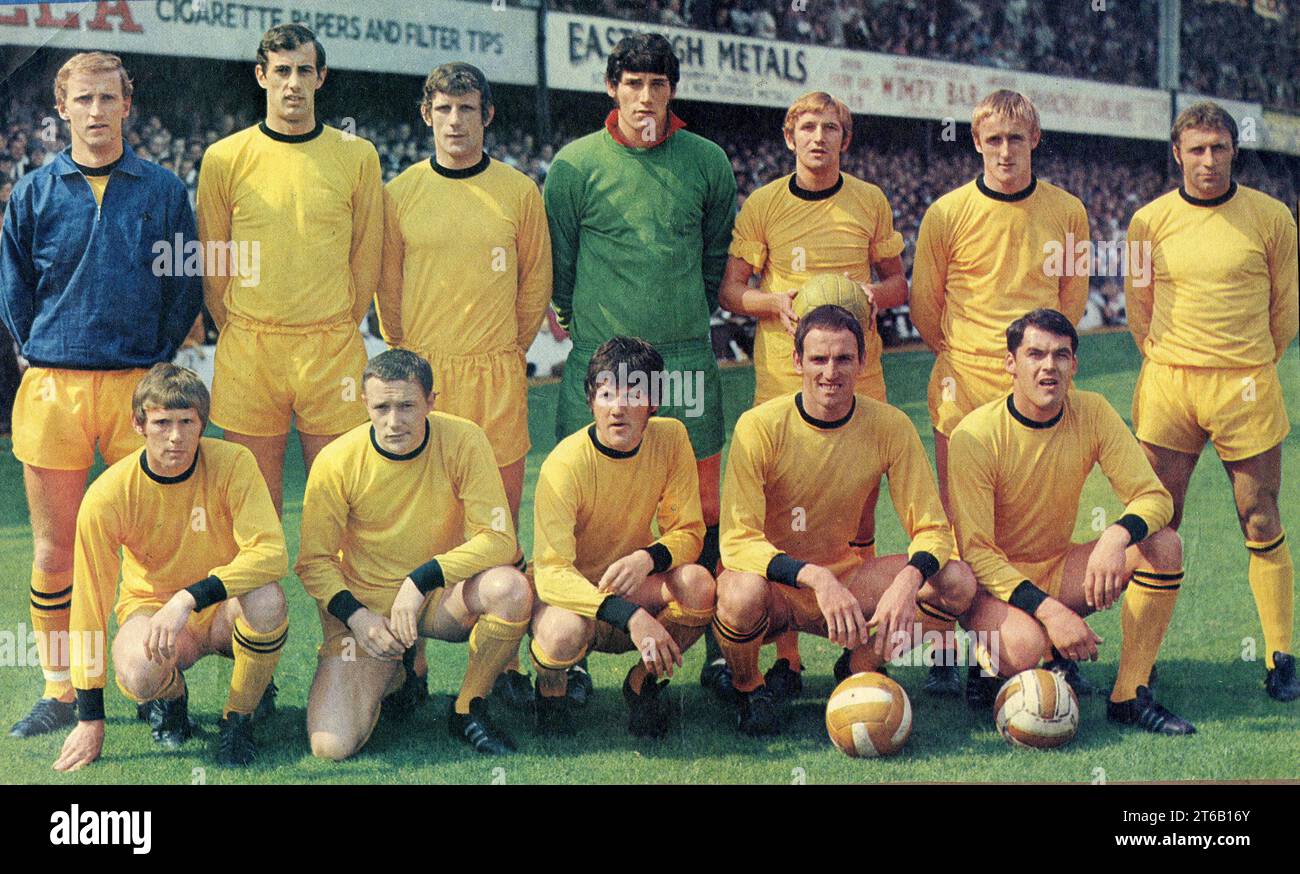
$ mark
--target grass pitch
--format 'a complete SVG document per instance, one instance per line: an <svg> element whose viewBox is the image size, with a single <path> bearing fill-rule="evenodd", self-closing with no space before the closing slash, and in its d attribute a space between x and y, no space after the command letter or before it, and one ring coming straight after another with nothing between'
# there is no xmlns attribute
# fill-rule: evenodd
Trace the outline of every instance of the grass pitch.
<svg viewBox="0 0 1300 874"><path fill-rule="evenodd" d="M838 651L826 640L803 636L805 694L785 708L785 733L775 740L746 739L733 731L734 712L714 702L696 683L704 647L694 646L669 690L679 718L671 736L659 744L627 736L619 686L634 655L591 657L596 695L582 713L577 737L557 742L534 737L527 717L497 708L498 719L521 743L519 755L487 761L447 735L446 711L465 665L465 646L430 643L432 703L405 724L381 724L364 752L339 765L312 759L306 737L305 708L320 632L314 604L294 576L283 581L291 611L291 635L277 673L279 711L257 731L262 753L256 767L234 770L215 765L216 722L226 695L231 662L213 656L188 671L191 714L201 725L194 739L178 754L160 753L110 679L106 696L108 728L102 760L71 776L50 770L63 741L62 734L25 741L0 736L0 780L19 783L695 783L869 783L895 781L1040 781L1065 782L1276 779L1300 777L1300 705L1275 703L1263 694L1263 641L1246 578L1246 557L1225 474L1208 448L1191 484L1183 529L1188 574L1160 660L1159 700L1198 725L1197 736L1168 739L1113 727L1105 720L1104 695L1082 700L1081 728L1075 742L1058 751L1011 750L998 736L988 715L973 715L960 699L934 700L920 690L926 669L920 665L890 669L912 698L914 731L902 754L887 760L850 760L836 751L825 736L823 706L834 684L829 671ZM0 725L4 730L27 711L40 689L39 668L26 666L13 642L28 629L27 591L32 548L19 465L0 440L0 620ZM1084 337L1078 387L1102 392L1127 419L1140 360L1127 333ZM908 413L932 452L925 391L932 358L926 352L900 352L883 360L891 400ZM554 442L552 413L558 385L544 385L530 391L532 450L528 458L520 537L531 555L532 495L539 466ZM1288 530L1300 533L1300 439L1294 432L1284 445L1283 521ZM285 529L292 561L296 555L304 478L296 441L292 439L286 469ZM1120 640L1118 609L1091 620L1105 641L1099 661L1083 671L1105 690L1114 679ZM1081 502L1075 539L1090 539L1093 507L1103 507L1112 521L1120 509L1099 471L1094 471ZM752 370L723 371L728 430L746 406L752 388ZM907 543L885 495L877 513L880 554L901 551ZM1281 366L1290 417L1300 423L1300 361L1292 347ZM765 649L763 668L775 658Z"/></svg>

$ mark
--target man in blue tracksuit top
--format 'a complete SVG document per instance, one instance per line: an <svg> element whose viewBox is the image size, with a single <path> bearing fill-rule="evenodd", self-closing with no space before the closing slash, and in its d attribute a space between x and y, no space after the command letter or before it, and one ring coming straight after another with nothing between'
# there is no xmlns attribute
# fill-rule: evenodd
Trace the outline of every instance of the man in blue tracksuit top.
<svg viewBox="0 0 1300 874"><path fill-rule="evenodd" d="M109 465L143 446L132 420L131 397L147 367L173 358L202 305L201 258L186 259L185 243L198 239L184 184L170 171L137 157L123 142L122 128L131 106L132 84L118 56L85 52L70 59L57 74L54 89L58 114L70 125L72 146L43 167L27 173L14 188L0 234L0 316L30 363L17 394L12 421L14 455L22 462L35 547L31 579L31 619L46 683L40 700L9 734L24 738L68 727L77 720L67 652L76 517L96 448Z"/></svg>

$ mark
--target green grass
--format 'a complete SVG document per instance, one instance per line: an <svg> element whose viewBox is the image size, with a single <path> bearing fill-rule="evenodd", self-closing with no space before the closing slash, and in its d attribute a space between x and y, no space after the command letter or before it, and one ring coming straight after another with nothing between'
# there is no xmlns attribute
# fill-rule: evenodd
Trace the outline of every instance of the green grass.
<svg viewBox="0 0 1300 874"><path fill-rule="evenodd" d="M671 737L659 744L637 742L627 735L619 685L632 656L592 656L597 695L581 716L578 737L563 742L537 739L522 715L499 714L521 745L519 755L489 762L446 736L446 707L464 669L465 647L434 642L429 646L434 703L405 725L381 723L367 748L351 761L335 765L312 759L307 743L304 710L320 634L315 608L295 577L284 581L291 608L291 636L276 676L281 690L278 713L258 730L262 754L257 767L236 772L215 766L211 755L231 664L221 658L207 658L188 672L192 713L202 725L195 739L178 754L159 753L111 681L107 693L108 733L102 761L74 775L58 775L50 769L63 736L21 741L0 737L4 781L74 783L283 783L316 782L385 783L736 783L931 781L1095 781L1103 769L1106 781L1278 779L1300 775L1300 708L1274 703L1262 693L1263 642L1245 575L1246 557L1224 473L1210 450L1192 479L1183 531L1188 575L1160 661L1160 699L1199 727L1194 738L1160 738L1114 728L1104 719L1104 696L1083 700L1080 734L1068 748L1053 752L1012 750L998 737L988 716L976 717L959 701L934 701L920 691L924 667L903 667L890 672L909 690L914 708L914 733L901 755L888 761L845 759L828 743L821 718L837 650L828 641L804 636L805 696L786 708L785 733L777 740L743 739L732 730L733 715L704 694L696 682L703 646L694 647L670 690L680 718ZM0 631L10 635L28 623L26 595L31 544L19 467L4 442L0 450L0 572ZM1127 419L1139 361L1127 334L1085 337L1079 387L1104 393ZM891 396L912 418L929 449L931 441L924 399L931 358L923 352L886 355L885 372ZM531 545L531 496L539 465L553 444L552 415L557 385L531 390L532 436L520 538ZM0 673L0 722L5 728L25 712L39 689L38 669L8 665ZM1300 439L1293 433L1284 446L1283 519L1290 531L1299 532ZM1092 620L1105 642L1100 661L1084 671L1103 688L1114 679L1120 638L1117 610ZM285 529L292 553L296 551L304 478L295 442L287 466ZM1096 470L1082 499L1075 539L1090 538L1091 508L1101 505L1114 520L1120 507ZM752 386L751 370L724 371L728 429L744 408ZM900 551L906 543L888 501L881 498L878 539L883 552ZM1291 419L1300 422L1300 369L1293 347L1282 368ZM1242 659L1250 640L1260 660Z"/></svg>

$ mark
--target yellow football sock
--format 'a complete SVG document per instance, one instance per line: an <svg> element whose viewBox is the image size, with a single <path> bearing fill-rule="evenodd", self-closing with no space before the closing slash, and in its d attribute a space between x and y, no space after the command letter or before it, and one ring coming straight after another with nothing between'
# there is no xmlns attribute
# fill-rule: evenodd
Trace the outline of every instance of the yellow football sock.
<svg viewBox="0 0 1300 874"><path fill-rule="evenodd" d="M241 616L236 618L232 633L232 647L234 655L234 664L228 697L223 713L223 717L232 712L250 714L254 712L271 680L282 653L288 630L288 618L274 629L266 632L256 631Z"/></svg>
<svg viewBox="0 0 1300 874"><path fill-rule="evenodd" d="M39 658L44 676L43 698L71 699L73 692L68 661L68 628L72 590L72 570L51 574L33 567L31 573L30 615L32 628L36 635Z"/></svg>
<svg viewBox="0 0 1300 874"><path fill-rule="evenodd" d="M802 669L797 631L788 631L779 636L775 641L777 658L787 660L791 669L797 672Z"/></svg>
<svg viewBox="0 0 1300 874"><path fill-rule="evenodd" d="M567 691L567 669L580 661L585 654L585 650L572 660L564 660L556 659L544 651L534 636L529 648L534 668L537 674L537 688L542 697L563 697Z"/></svg>
<svg viewBox="0 0 1300 874"><path fill-rule="evenodd" d="M715 636L731 670L733 687L740 692L750 693L764 683L758 668L759 653L769 626L769 617L765 612L753 628L745 630L734 629L715 615L712 625Z"/></svg>
<svg viewBox="0 0 1300 874"><path fill-rule="evenodd" d="M955 645L956 635L956 619L941 608L918 600L915 620L921 624L922 634L932 632L941 635L941 641L933 647L932 657L934 665L956 665Z"/></svg>
<svg viewBox="0 0 1300 874"><path fill-rule="evenodd" d="M1121 611L1122 643L1118 673L1110 699L1113 703L1134 699L1138 687L1146 685L1171 618L1184 574L1182 570L1171 572L1138 569L1133 572L1132 578L1122 598Z"/></svg>
<svg viewBox="0 0 1300 874"><path fill-rule="evenodd" d="M1250 552L1248 579L1256 604L1264 634L1266 667L1271 670L1275 667L1273 652L1290 653L1293 641L1294 569L1290 551L1285 548L1285 531L1273 539L1265 542L1247 541L1245 545Z"/></svg>
<svg viewBox="0 0 1300 874"><path fill-rule="evenodd" d="M510 660L518 651L520 642L527 630L529 623L528 619L512 622L490 614L483 614L476 622L469 636L469 657L465 675L455 702L455 712L464 715L469 713L470 702L476 698L487 698L495 681Z"/></svg>

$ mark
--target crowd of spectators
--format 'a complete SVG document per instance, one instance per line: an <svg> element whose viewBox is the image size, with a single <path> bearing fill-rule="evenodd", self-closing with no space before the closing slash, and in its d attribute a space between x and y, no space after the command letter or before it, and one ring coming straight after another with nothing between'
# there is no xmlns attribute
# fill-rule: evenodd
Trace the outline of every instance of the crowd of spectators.
<svg viewBox="0 0 1300 874"><path fill-rule="evenodd" d="M1107 3L1016 0L800 0L552 0L551 9L669 26L688 27L746 36L942 60L1147 87L1157 87L1158 0L1111 0ZM1202 94L1258 102L1272 108L1300 112L1300 9L1283 10L1278 20L1260 14L1245 0L1183 0L1180 6L1182 88Z"/></svg>

